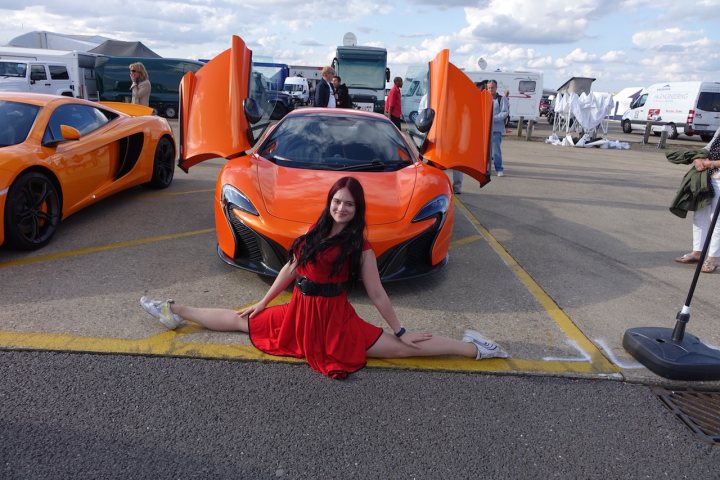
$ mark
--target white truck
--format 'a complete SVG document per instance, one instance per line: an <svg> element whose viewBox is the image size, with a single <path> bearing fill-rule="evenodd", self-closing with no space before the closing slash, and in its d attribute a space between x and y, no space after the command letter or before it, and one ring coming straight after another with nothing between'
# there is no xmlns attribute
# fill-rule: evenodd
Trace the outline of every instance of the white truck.
<svg viewBox="0 0 720 480"><path fill-rule="evenodd" d="M21 91L61 95L91 99L96 99L97 93L94 71L96 55L74 51L55 50L5 46L0 48L0 91Z"/></svg>
<svg viewBox="0 0 720 480"><path fill-rule="evenodd" d="M674 139L681 133L690 136L697 134L704 141L709 141L720 126L720 82L687 81L689 82L672 82L653 84L643 91L624 113L622 117L622 128L625 133L631 133L634 125L643 129L648 121L654 122L651 127L654 134L659 135L665 127L669 129L669 137Z"/></svg>
<svg viewBox="0 0 720 480"><path fill-rule="evenodd" d="M537 121L539 117L539 111L540 101L543 95L543 72L519 71L507 72L465 71L466 75L477 85L484 81L495 80L498 86L497 93L504 96L505 91L509 91L509 122L518 122L522 116L524 121L532 120Z"/></svg>

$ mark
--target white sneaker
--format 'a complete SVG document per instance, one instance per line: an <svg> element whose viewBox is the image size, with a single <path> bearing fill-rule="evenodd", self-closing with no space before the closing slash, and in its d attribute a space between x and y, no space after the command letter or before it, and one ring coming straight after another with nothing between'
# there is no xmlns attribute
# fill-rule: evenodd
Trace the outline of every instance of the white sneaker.
<svg viewBox="0 0 720 480"><path fill-rule="evenodd" d="M473 343L477 349L477 353L476 360L491 358L507 358L509 355L497 344L482 337L477 331L468 329L464 333L463 340L464 342Z"/></svg>
<svg viewBox="0 0 720 480"><path fill-rule="evenodd" d="M171 311L170 306L174 301L170 299L164 301L152 299L144 296L140 300L140 304L145 310L148 313L159 320L162 325L169 329L174 330L186 323L184 319Z"/></svg>
<svg viewBox="0 0 720 480"><path fill-rule="evenodd" d="M504 176L504 172L503 171L499 171L498 173L497 171L497 175L498 177L502 177Z"/></svg>

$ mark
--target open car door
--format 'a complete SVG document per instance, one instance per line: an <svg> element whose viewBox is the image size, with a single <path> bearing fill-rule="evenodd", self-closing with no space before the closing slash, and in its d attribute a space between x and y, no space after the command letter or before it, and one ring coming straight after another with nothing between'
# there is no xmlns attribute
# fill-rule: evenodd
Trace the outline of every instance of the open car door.
<svg viewBox="0 0 720 480"><path fill-rule="evenodd" d="M186 173L191 166L208 159L221 157L229 159L239 156L251 148L267 126L274 104L270 104L262 77L252 69L252 53L240 37L233 35L230 49L223 51L196 72L187 72L181 81L179 114L180 146L179 165Z"/></svg>
<svg viewBox="0 0 720 480"><path fill-rule="evenodd" d="M492 110L491 95L486 91L481 92L468 76L449 61L449 51L445 48L429 64L427 91L429 95L427 106L434 111L434 119L420 148L424 158L444 168L462 171L480 182L481 186L490 181ZM424 117L422 110L418 117Z"/></svg>

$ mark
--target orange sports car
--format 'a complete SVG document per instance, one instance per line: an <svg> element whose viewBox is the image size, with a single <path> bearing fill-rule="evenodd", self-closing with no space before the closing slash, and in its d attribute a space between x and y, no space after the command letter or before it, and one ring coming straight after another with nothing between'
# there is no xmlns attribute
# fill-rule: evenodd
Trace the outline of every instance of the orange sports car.
<svg viewBox="0 0 720 480"><path fill-rule="evenodd" d="M259 110L265 103L251 65L252 53L239 37L233 36L232 46L194 73L188 72L182 80L180 95L180 167L185 171L202 160L221 157L229 160L221 171L216 187L215 216L219 257L233 266L270 276L276 275L288 258L287 250L295 238L307 231L323 209L328 189L338 178L351 174L361 181L366 194L368 235L377 256L382 281L400 280L432 272L447 263L454 218L452 186L444 169L460 169L484 185L490 180L490 139L492 108L489 92L480 92L465 74L449 62L446 49L428 64L428 107L421 112L412 135L400 131L384 116L352 109L308 108L295 110L274 125L268 121L269 112Z"/></svg>
<svg viewBox="0 0 720 480"><path fill-rule="evenodd" d="M175 145L171 128L165 119L152 115L152 109L138 105L108 102L100 104L70 97L39 94L0 92L0 211L3 221L0 225L0 244L28 250L40 248L50 241L60 221L84 207L120 191L141 184L156 188L165 188L172 182L176 156Z"/></svg>

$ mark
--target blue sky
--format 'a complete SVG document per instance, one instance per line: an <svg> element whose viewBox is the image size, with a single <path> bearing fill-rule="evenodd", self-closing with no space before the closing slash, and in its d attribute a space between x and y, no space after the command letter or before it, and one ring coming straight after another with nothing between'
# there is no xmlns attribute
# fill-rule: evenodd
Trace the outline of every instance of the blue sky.
<svg viewBox="0 0 720 480"><path fill-rule="evenodd" d="M210 58L229 46L231 34L240 34L256 53L283 63L320 66L331 62L335 45L341 44L344 33L355 32L359 44L387 47L392 75L402 74L410 65L429 61L440 49L449 48L451 61L466 70L476 70L479 57L487 60L487 69L543 71L545 88L556 88L573 76L596 77L592 90L616 92L626 87L645 86L656 82L690 80L720 81L720 0L673 1L665 0L550 0L538 2L518 0L394 0L303 0L212 0L160 1L110 0L92 3L49 0L39 1L0 0L0 46L23 33L39 30L70 34L100 35L121 40L140 40L162 56L189 58Z"/></svg>

